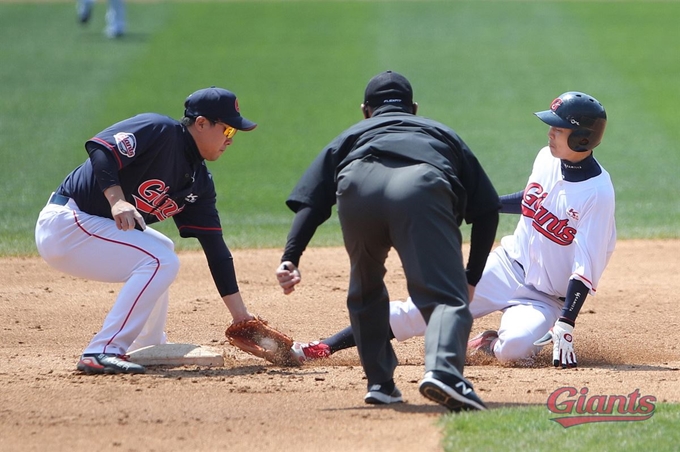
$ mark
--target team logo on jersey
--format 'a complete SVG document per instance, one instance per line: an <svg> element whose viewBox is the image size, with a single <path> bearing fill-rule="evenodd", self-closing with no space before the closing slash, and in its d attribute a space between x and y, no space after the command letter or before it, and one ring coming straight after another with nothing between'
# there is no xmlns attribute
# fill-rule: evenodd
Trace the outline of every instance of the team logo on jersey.
<svg viewBox="0 0 680 452"><path fill-rule="evenodd" d="M156 179L152 179L141 184L138 188L138 195L133 195L135 202L135 206L141 213L155 216L160 221L175 215L183 210L184 206L179 207L176 202L169 197L168 192L171 189L162 180Z"/></svg>
<svg viewBox="0 0 680 452"><path fill-rule="evenodd" d="M128 157L134 157L136 150L136 139L134 134L125 132L119 132L114 135L114 137L118 151L122 154Z"/></svg>
<svg viewBox="0 0 680 452"><path fill-rule="evenodd" d="M580 216L578 212L572 208L569 208L567 211L567 215L572 218L576 221L578 221Z"/></svg>
<svg viewBox="0 0 680 452"><path fill-rule="evenodd" d="M191 203L195 203L198 198L198 196L192 193L190 194L184 198L186 202Z"/></svg>
<svg viewBox="0 0 680 452"><path fill-rule="evenodd" d="M522 215L532 219L532 225L534 229L558 245L567 246L571 244L575 237L577 230L569 225L569 219L561 219L549 211L543 206L543 202L548 194L539 183L530 183L525 190L522 202ZM578 212L574 212L578 217Z"/></svg>

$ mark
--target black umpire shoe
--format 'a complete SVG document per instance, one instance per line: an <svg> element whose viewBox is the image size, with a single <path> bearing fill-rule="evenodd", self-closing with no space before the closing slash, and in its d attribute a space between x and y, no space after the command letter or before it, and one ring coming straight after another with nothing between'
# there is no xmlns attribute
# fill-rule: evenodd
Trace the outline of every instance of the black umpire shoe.
<svg viewBox="0 0 680 452"><path fill-rule="evenodd" d="M120 373L133 374L138 374L145 373L146 370L143 366L127 361L127 355L107 354L83 354L77 365L77 370L89 374L116 374Z"/></svg>
<svg viewBox="0 0 680 452"><path fill-rule="evenodd" d="M365 403L370 404L386 404L399 403L403 402L402 394L396 386L392 383L392 385L384 384L375 384L368 388L368 391L364 398Z"/></svg>
<svg viewBox="0 0 680 452"><path fill-rule="evenodd" d="M472 410L486 410L487 408L483 402L475 393L471 385L459 378L453 375L447 375L445 380L430 370L425 375L419 386L420 393L425 397L439 404L444 406L453 412L467 411Z"/></svg>

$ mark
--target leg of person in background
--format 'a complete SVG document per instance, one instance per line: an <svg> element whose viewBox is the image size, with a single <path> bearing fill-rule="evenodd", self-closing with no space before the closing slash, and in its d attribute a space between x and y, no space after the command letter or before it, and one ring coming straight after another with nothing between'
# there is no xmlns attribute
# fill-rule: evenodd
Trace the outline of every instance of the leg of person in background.
<svg viewBox="0 0 680 452"><path fill-rule="evenodd" d="M81 24L86 24L90 20L94 4L94 0L77 0L76 4L76 8L78 19Z"/></svg>
<svg viewBox="0 0 680 452"><path fill-rule="evenodd" d="M108 38L118 38L124 35L126 28L125 5L125 0L108 0L108 9L106 15L106 26L105 32Z"/></svg>

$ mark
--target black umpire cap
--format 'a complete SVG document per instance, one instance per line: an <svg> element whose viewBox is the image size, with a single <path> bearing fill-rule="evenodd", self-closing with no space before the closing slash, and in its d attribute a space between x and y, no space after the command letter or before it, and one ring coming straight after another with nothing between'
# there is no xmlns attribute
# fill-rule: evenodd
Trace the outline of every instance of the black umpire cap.
<svg viewBox="0 0 680 452"><path fill-rule="evenodd" d="M413 91L410 82L401 74L388 70L373 77L369 82L365 90L364 99L364 104L373 108L376 108L385 104L393 104L398 103L410 106L413 104Z"/></svg>

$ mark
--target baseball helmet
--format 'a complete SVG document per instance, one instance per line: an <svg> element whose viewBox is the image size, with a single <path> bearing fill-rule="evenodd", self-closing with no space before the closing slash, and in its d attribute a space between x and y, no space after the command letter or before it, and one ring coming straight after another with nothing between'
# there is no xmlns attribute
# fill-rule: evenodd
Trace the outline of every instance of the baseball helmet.
<svg viewBox="0 0 680 452"><path fill-rule="evenodd" d="M607 119L605 110L601 103L591 96L580 92L566 92L554 100L548 110L535 113L536 116L548 125L573 130L568 138L568 145L573 151L580 152L591 150L600 144L604 133Z"/></svg>

